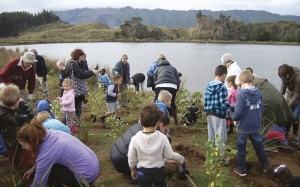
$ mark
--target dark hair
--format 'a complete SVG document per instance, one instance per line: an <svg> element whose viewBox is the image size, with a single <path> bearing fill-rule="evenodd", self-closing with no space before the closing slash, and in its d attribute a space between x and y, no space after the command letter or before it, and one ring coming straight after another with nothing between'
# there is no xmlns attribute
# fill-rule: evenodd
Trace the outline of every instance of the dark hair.
<svg viewBox="0 0 300 187"><path fill-rule="evenodd" d="M220 65L216 67L215 72L215 76L219 76L219 77L225 74L227 74L227 67L223 65Z"/></svg>
<svg viewBox="0 0 300 187"><path fill-rule="evenodd" d="M281 187L289 187L290 183L294 180L294 178L292 174L288 168L284 165L283 165L276 164L269 167L266 172L268 178L275 182L276 183ZM285 167L280 167L280 166L284 166Z"/></svg>
<svg viewBox="0 0 300 187"><path fill-rule="evenodd" d="M180 78L182 75L183 74L179 72L178 74Z"/></svg>
<svg viewBox="0 0 300 187"><path fill-rule="evenodd" d="M74 59L76 61L81 57L79 56L86 55L83 51L84 50L78 49L76 49L72 51L70 55L71 55L72 59Z"/></svg>
<svg viewBox="0 0 300 187"><path fill-rule="evenodd" d="M159 121L164 125L162 126L166 126L170 124L170 120L167 114L162 114Z"/></svg>
<svg viewBox="0 0 300 187"><path fill-rule="evenodd" d="M118 74L114 76L114 81L116 81L123 78L122 75Z"/></svg>
<svg viewBox="0 0 300 187"><path fill-rule="evenodd" d="M235 80L237 76L235 75L230 75L232 76L228 76L226 79L227 82L232 82L233 83L233 87L236 89L237 89L237 85L235 84Z"/></svg>
<svg viewBox="0 0 300 187"><path fill-rule="evenodd" d="M106 72L106 69L102 68L104 69L101 69L101 71Z"/></svg>
<svg viewBox="0 0 300 187"><path fill-rule="evenodd" d="M142 108L140 111L140 121L143 127L152 127L156 126L157 122L159 121L161 116L161 112L158 107L155 103L150 103L152 104L148 104L143 107Z"/></svg>
<svg viewBox="0 0 300 187"><path fill-rule="evenodd" d="M278 74L281 79L284 78L286 78L287 75L291 75L290 76L293 74L293 70L292 67L286 64L281 65L278 69Z"/></svg>
<svg viewBox="0 0 300 187"><path fill-rule="evenodd" d="M249 67L248 67L244 70L249 70L253 75L253 69Z"/></svg>

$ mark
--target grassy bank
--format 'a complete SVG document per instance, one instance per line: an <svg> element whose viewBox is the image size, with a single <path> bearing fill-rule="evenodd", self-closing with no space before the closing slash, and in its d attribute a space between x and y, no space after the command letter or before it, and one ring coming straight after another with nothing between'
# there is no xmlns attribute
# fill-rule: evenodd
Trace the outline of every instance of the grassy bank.
<svg viewBox="0 0 300 187"><path fill-rule="evenodd" d="M296 45L300 45L300 43L294 42L264 42L250 41L244 42L237 40L231 40L227 41L221 40L204 40L192 39L190 38L189 29L181 28L175 28L176 32L180 37L173 39L167 39L157 40L149 38L145 39L129 38L115 38L115 32L120 32L119 28L118 30L111 29L106 25L99 23L92 23L76 25L72 25L64 23L59 22L55 22L49 24L32 28L28 30L21 32L17 37L12 37L0 38L0 46L11 45L31 44L50 43L71 43L102 42L177 42L206 43L228 43L251 44L263 44ZM161 27L162 32L168 37L166 38L172 38L174 34L174 28ZM196 28L192 28L191 32L196 32ZM149 26L149 30L153 29Z"/></svg>
<svg viewBox="0 0 300 187"><path fill-rule="evenodd" d="M120 123L113 118L107 119L107 124L102 124L98 119L101 114L107 111L104 98L104 93L97 85L96 78L93 77L87 80L88 86L90 93L88 97L89 101L83 105L83 121L86 126L83 128L79 128L78 132L71 134L78 138L93 150L96 154L100 163L101 169L99 177L94 183L94 187L139 186L130 183L131 177L118 173L114 168L110 160L110 147L123 133L138 121L139 117L139 110L146 104L152 102L154 96L153 92L147 92L145 98L140 95L135 95L133 89L129 89L128 93L129 97L129 108L121 108L121 117L124 123ZM196 124L186 127L181 125L185 122L182 118L178 131L174 131L173 120L171 120L170 131L170 135L172 139L172 147L174 151L183 155L187 160L191 179L198 187L203 186L207 186L212 182L204 167L207 159L205 147L204 145L207 141L207 134L206 119L203 113L198 119ZM222 174L225 178L222 186L229 187L263 186L261 187L275 186L275 184L269 180L263 172L255 155L247 160L252 163L252 169L247 172L247 177L240 178L233 172L233 168L236 167L236 158L232 159L229 166L223 167L227 174ZM189 106L194 103L202 109L202 105L201 100L202 94L198 92L192 93L183 88L177 93L176 102L178 110L178 115L180 119L184 116ZM271 164L280 163L286 163L294 175L300 175L299 167L300 167L299 157L300 153L296 151L292 154L284 152L272 153L268 152L267 155ZM53 104L54 98L58 97L60 93L60 89L58 85L58 71L55 65L56 61L45 58L49 71L48 81L50 94L50 100ZM165 165L165 174L167 182L170 187L176 186L185 187L193 186L191 180L179 180L176 176L176 166ZM7 158L0 157L0 181L4 179L10 179L18 174L11 174L9 167ZM22 51L16 51L6 50L2 48L0 51L0 55L5 58L0 59L0 67L3 67L12 57L18 57L22 55ZM227 145L233 150L236 146L236 139L234 134L228 135ZM90 114L97 115L97 121L91 122ZM41 88L38 88L37 93L38 99L42 94ZM3 187L15 187L9 181ZM57 118L62 120L61 113ZM35 100L31 104L35 107ZM213 169L212 167L209 173L212 173ZM215 173L216 176L220 173Z"/></svg>

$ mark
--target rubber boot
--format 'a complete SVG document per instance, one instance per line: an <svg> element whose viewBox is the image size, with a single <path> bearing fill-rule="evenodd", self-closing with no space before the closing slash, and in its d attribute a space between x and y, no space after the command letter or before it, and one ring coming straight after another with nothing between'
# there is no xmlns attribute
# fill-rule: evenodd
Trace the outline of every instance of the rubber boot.
<svg viewBox="0 0 300 187"><path fill-rule="evenodd" d="M174 121L175 128L177 131L178 124L177 111L178 110L172 110L172 113Z"/></svg>
<svg viewBox="0 0 300 187"><path fill-rule="evenodd" d="M227 125L229 126L229 128L227 132L227 134L233 133L233 126L235 125L232 124Z"/></svg>
<svg viewBox="0 0 300 187"><path fill-rule="evenodd" d="M102 123L105 124L105 119L106 117L104 113L100 118L99 118Z"/></svg>
<svg viewBox="0 0 300 187"><path fill-rule="evenodd" d="M288 137L289 133L292 123L291 121L288 121L285 126L285 130L286 132L285 137Z"/></svg>
<svg viewBox="0 0 300 187"><path fill-rule="evenodd" d="M299 143L298 131L299 129L299 122L298 121L294 121L293 124L293 138L292 145L298 145Z"/></svg>

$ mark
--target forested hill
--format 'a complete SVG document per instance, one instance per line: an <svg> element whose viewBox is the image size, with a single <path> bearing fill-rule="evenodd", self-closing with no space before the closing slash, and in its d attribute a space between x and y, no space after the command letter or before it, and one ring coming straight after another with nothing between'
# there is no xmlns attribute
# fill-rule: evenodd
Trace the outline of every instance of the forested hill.
<svg viewBox="0 0 300 187"><path fill-rule="evenodd" d="M44 10L43 11L36 14L32 14L24 11L22 12L4 12L0 14L0 37L14 36L18 36L19 32L21 32L30 28L37 26L45 25L54 22L61 21L59 17L55 15L52 11L48 11Z"/></svg>
<svg viewBox="0 0 300 187"><path fill-rule="evenodd" d="M144 9L138 9L132 8L127 6L127 7L118 9L114 8L99 8L95 9L85 8L63 11L52 11L62 20L67 22L71 24L80 24L90 22L100 22L106 24L112 28L118 27L123 24L125 20L129 20L133 17L142 17L142 24L156 26L164 26L174 28L178 27L182 27L187 28L195 26L197 21L196 15L200 10L191 10L187 11L155 9L154 10ZM295 16L287 15L283 16L264 11L248 10L239 10L219 11L201 10L203 15L210 15L216 18L218 18L222 12L225 16L230 16L230 19L241 21L245 23L270 22L283 21L290 21L300 23L300 16Z"/></svg>

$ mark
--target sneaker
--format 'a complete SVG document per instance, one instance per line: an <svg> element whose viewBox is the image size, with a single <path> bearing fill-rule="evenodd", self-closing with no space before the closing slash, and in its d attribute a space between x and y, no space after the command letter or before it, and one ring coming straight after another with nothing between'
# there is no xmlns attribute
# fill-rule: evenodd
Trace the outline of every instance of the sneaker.
<svg viewBox="0 0 300 187"><path fill-rule="evenodd" d="M266 172L269 167L270 166L267 166L263 167L263 172Z"/></svg>
<svg viewBox="0 0 300 187"><path fill-rule="evenodd" d="M234 172L238 174L240 176L246 176L246 172L242 170L237 169L239 168L234 168Z"/></svg>
<svg viewBox="0 0 300 187"><path fill-rule="evenodd" d="M293 136L292 145L298 146L297 145L299 146L299 139L298 135L295 135Z"/></svg>
<svg viewBox="0 0 300 187"><path fill-rule="evenodd" d="M277 151L279 150L274 147L268 147L270 148L265 148L265 151L275 152L279 152Z"/></svg>

